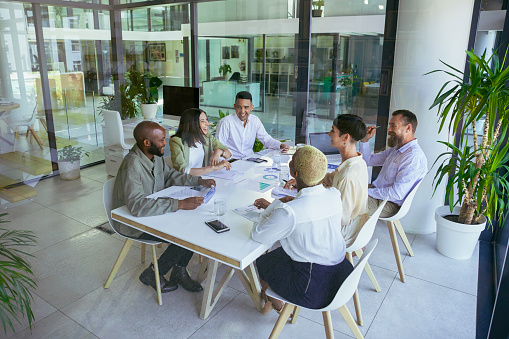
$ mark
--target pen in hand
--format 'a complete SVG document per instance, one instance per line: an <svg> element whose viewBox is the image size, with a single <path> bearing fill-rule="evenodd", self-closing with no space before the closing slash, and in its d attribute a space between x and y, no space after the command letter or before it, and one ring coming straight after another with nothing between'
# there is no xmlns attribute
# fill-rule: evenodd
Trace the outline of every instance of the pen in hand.
<svg viewBox="0 0 509 339"><path fill-rule="evenodd" d="M289 180L282 179L282 181L286 184L288 181ZM294 185L292 185L293 188L298 188Z"/></svg>

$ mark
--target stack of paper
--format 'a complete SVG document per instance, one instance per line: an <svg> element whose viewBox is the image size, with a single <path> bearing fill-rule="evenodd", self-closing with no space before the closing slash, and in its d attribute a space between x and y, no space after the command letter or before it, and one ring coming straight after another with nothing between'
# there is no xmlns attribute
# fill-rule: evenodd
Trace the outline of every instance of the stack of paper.
<svg viewBox="0 0 509 339"><path fill-rule="evenodd" d="M272 192L272 194L282 197L287 196L296 197L297 195L297 189L292 189L294 190L282 188L284 187L282 186L276 186Z"/></svg>
<svg viewBox="0 0 509 339"><path fill-rule="evenodd" d="M263 209L259 209L252 204L250 205L245 207L241 207L233 210L235 212L249 220L254 222L258 222L260 214L263 212Z"/></svg>
<svg viewBox="0 0 509 339"><path fill-rule="evenodd" d="M209 173L204 176L210 176L216 178L231 180L234 180L239 178L244 175L244 173L233 169L229 170L229 171L224 168L220 169L222 170L217 170Z"/></svg>
<svg viewBox="0 0 509 339"><path fill-rule="evenodd" d="M244 189L248 189L256 192L263 193L269 190L275 186L274 184L270 184L258 181L250 180L243 180L237 183L237 185L239 185Z"/></svg>

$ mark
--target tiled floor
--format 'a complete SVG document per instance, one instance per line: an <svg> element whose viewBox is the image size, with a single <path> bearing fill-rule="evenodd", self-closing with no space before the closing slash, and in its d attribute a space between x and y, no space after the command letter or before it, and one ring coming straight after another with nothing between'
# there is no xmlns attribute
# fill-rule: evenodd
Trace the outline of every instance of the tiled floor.
<svg viewBox="0 0 509 339"><path fill-rule="evenodd" d="M102 183L107 180L104 165L82 170L82 179L70 182L61 181L56 177L37 183L38 197L13 205L1 205L0 211L9 213L6 219L12 221L1 226L11 229L32 229L39 238L38 246L31 249L33 266L38 285L34 293L33 305L36 321L31 331L25 321L16 326L16 333L6 332L8 338L193 338L267 338L277 318L276 312L265 316L257 312L239 280L234 276L207 320L200 320L199 315L202 293L190 293L180 288L174 292L163 294L163 306L157 305L155 292L139 282L138 276L148 263L140 264L139 246L132 247L110 288L106 290L102 287L124 241L119 237L93 228L108 221L102 206ZM383 224L379 224L375 232L380 244L369 261L383 291L376 293L364 272L359 287L364 323L360 330L368 338L475 338L476 295L478 255L477 250L471 260L461 261L449 259L439 254L435 248L435 235L409 235L416 257L403 256L408 282L402 283L399 279L387 230ZM280 338L325 338L321 313L302 311L296 324L286 324ZM339 312L333 312L332 319L336 338L347 338L353 336ZM193 275L198 265L195 259L189 268ZM348 308L354 314L353 302L349 301ZM2 330L0 338L5 337Z"/></svg>

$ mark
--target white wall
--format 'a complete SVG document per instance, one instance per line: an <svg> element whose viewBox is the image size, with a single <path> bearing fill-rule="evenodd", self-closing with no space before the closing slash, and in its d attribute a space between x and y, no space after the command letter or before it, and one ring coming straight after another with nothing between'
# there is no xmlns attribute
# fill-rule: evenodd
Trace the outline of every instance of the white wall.
<svg viewBox="0 0 509 339"><path fill-rule="evenodd" d="M416 114L419 122L416 134L419 143L427 157L429 168L445 148L436 140L450 140L448 133L444 132L438 134L437 109L428 110L439 90L448 77L437 74L423 76L426 72L444 68L439 59L461 70L464 68L474 0L401 0L399 5L398 24L395 53L393 83L391 99L391 112L397 109L408 109ZM436 166L425 178L415 198L410 211L402 222L403 227L410 233L430 233L435 231L434 210L443 204L445 193L445 185L439 188L433 197L432 181L436 170Z"/></svg>

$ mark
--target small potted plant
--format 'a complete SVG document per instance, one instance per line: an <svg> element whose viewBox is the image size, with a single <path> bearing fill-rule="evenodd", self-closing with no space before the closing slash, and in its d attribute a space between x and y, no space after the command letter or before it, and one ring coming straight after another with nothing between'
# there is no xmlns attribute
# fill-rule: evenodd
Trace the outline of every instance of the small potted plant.
<svg viewBox="0 0 509 339"><path fill-rule="evenodd" d="M434 214L437 225L437 250L446 256L457 259L468 259L472 255L481 231L496 218L502 224L509 211L504 202L509 186L508 173L504 171L509 160L509 143L504 143L509 125L509 68L505 68L506 59L499 60L497 53L488 58L485 51L480 57L472 51L468 52L470 70L467 82L463 81L465 73L446 64L448 70L436 70L429 73L441 72L453 77L443 85L430 109L437 106L440 125L439 131L447 127L453 140L459 140L458 148L450 142L438 141L447 146L450 150L441 154L434 163L441 161L434 179L435 192L445 177L447 183L446 190L449 206L439 207Z"/></svg>
<svg viewBox="0 0 509 339"><path fill-rule="evenodd" d="M162 80L148 72L142 73L135 71L131 71L129 76L131 83L131 87L137 94L137 98L140 103L141 111L145 119L151 119L155 118L157 112L158 92L158 87L162 85Z"/></svg>
<svg viewBox="0 0 509 339"><path fill-rule="evenodd" d="M71 145L68 145L59 150L58 151L58 164L60 176L60 180L74 180L80 177L80 159L84 156L89 156L90 152L84 150L83 147L75 147Z"/></svg>
<svg viewBox="0 0 509 339"><path fill-rule="evenodd" d="M225 64L219 67L219 71L222 75L225 80L226 80L226 78L227 74L232 72L231 66L227 64Z"/></svg>
<svg viewBox="0 0 509 339"><path fill-rule="evenodd" d="M313 8L312 13L312 17L321 17L323 12L322 7L323 5L324 7L324 0L315 0L317 1L312 1L312 6Z"/></svg>

